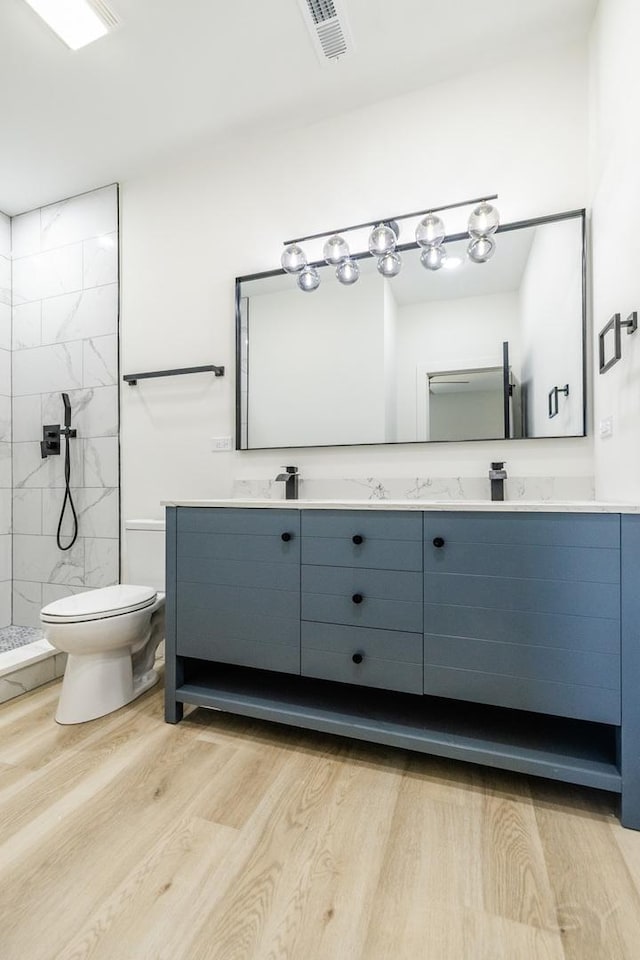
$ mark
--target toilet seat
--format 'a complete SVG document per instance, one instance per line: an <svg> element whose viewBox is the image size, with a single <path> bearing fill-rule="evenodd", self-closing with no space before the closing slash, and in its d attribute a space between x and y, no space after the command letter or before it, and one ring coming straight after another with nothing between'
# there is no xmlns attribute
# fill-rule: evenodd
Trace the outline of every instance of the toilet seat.
<svg viewBox="0 0 640 960"><path fill-rule="evenodd" d="M157 593L153 588L142 586L121 584L88 591L54 601L43 608L41 612L41 620L46 623L70 623L85 622L118 616L140 610L152 605L157 600Z"/></svg>

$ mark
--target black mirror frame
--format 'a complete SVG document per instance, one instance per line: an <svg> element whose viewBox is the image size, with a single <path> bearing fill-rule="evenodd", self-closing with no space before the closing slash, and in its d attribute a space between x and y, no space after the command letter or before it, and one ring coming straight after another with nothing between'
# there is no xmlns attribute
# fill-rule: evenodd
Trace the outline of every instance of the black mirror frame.
<svg viewBox="0 0 640 960"><path fill-rule="evenodd" d="M587 249L586 208L580 208L551 215L511 222L498 227L496 234L572 219L581 219L582 306L582 433L558 437L535 437L509 438L510 442L525 440L562 440L587 436L587 289ZM235 449L240 451L249 450L305 449L304 445L261 448L242 446L242 378L241 374L242 354L241 329L240 288L242 283L286 274L282 268L268 271L235 277L236 357ZM422 440L408 441L395 441L358 444L341 444L311 445L310 448L325 447L381 446L407 444L423 444L435 442ZM468 239L466 232L445 236L444 244ZM438 440L437 443L459 443L490 442L486 440ZM401 252L418 248L416 242L398 245L397 250ZM351 255L354 260L370 258L368 251ZM310 266L325 266L324 261L313 261ZM504 442L504 438L496 438L496 442Z"/></svg>

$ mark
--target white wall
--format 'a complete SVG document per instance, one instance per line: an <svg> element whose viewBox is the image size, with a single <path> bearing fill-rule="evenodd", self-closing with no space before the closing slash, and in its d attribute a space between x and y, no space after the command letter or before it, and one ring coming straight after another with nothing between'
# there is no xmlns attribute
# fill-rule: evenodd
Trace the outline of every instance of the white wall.
<svg viewBox="0 0 640 960"><path fill-rule="evenodd" d="M582 322L581 310L582 292L581 220L572 220L539 226L536 230L520 288L519 305L521 314L523 359L522 368L523 388L526 392L527 434L534 436L575 435L583 431L582 357L574 348L581 338ZM548 417L548 394L556 386L563 388L569 385L569 395L560 394L558 398L558 416Z"/></svg>
<svg viewBox="0 0 640 960"><path fill-rule="evenodd" d="M637 46L640 33L640 4L635 0L601 0L592 34L591 61L591 148L593 312L595 367L594 380L595 472L597 497L638 502L640 494L640 331L629 337L622 331L622 360L604 375L599 375L597 368L597 333L616 311L624 318L633 310L640 310L640 231L638 227L640 207L640 178L638 174L638 159L640 148L640 77L637 66ZM603 440L598 436L600 420L613 418L613 435Z"/></svg>
<svg viewBox="0 0 640 960"><path fill-rule="evenodd" d="M404 210L413 210L497 191L503 221L583 206L587 187L585 160L587 141L586 52L579 46L438 85L303 128L283 130L210 147L122 184L122 303L121 326L123 372L207 363L224 363L228 373L223 379L205 375L153 381L122 389L123 516L161 516L161 499L230 496L236 478L274 475L284 461L282 451L211 454L209 438L234 433L234 276L277 267L283 239ZM486 476L490 460L505 460L512 476L583 476L592 474L592 445L589 438L572 441L529 441L310 449L288 452L285 459L298 465L303 476Z"/></svg>
<svg viewBox="0 0 640 960"><path fill-rule="evenodd" d="M0 212L0 628L11 623L11 429L11 286L11 251L10 218Z"/></svg>
<svg viewBox="0 0 640 960"><path fill-rule="evenodd" d="M398 435L400 439L416 436L418 368L424 373L502 365L503 341L509 341L511 366L519 380L520 356L519 308L517 294L513 292L436 301L405 305L398 309L397 375L398 385ZM467 424L467 436L471 435L471 424Z"/></svg>

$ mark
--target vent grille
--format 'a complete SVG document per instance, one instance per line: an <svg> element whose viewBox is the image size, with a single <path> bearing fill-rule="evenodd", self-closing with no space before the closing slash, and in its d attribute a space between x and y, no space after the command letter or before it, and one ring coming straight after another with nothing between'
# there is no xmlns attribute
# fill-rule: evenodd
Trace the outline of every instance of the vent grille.
<svg viewBox="0 0 640 960"><path fill-rule="evenodd" d="M336 17L337 16L334 3L330 0L306 0L314 24L318 24Z"/></svg>
<svg viewBox="0 0 640 960"><path fill-rule="evenodd" d="M313 45L320 62L325 65L345 56L353 51L353 45L345 13L341 6L341 0L297 0L312 40Z"/></svg>
<svg viewBox="0 0 640 960"><path fill-rule="evenodd" d="M102 0L89 0L89 4L103 21L108 28L112 29L120 24L120 20L109 6Z"/></svg>
<svg viewBox="0 0 640 960"><path fill-rule="evenodd" d="M333 21L317 27L318 36L322 49L326 57L330 59L344 55L347 50L347 44L339 21L335 18Z"/></svg>

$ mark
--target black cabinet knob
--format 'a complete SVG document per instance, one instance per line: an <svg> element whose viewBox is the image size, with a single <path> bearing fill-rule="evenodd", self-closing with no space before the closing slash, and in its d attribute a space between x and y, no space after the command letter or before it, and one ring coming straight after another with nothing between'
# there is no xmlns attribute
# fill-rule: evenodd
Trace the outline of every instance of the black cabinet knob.
<svg viewBox="0 0 640 960"><path fill-rule="evenodd" d="M363 543L364 539L365 538L361 535L357 534L352 537L352 542L357 545L359 545Z"/></svg>
<svg viewBox="0 0 640 960"><path fill-rule="evenodd" d="M354 664L358 664L362 663L364 658L362 653L354 653L352 656L352 660Z"/></svg>
<svg viewBox="0 0 640 960"><path fill-rule="evenodd" d="M433 544L436 548L440 548L444 546L445 542L444 538L438 536L433 539Z"/></svg>
<svg viewBox="0 0 640 960"><path fill-rule="evenodd" d="M352 596L352 600L354 604L359 604L363 602L363 595L359 593L356 593Z"/></svg>
<svg viewBox="0 0 640 960"><path fill-rule="evenodd" d="M283 532L281 535L281 540L285 542L289 542L292 538L292 534L288 532Z"/></svg>

